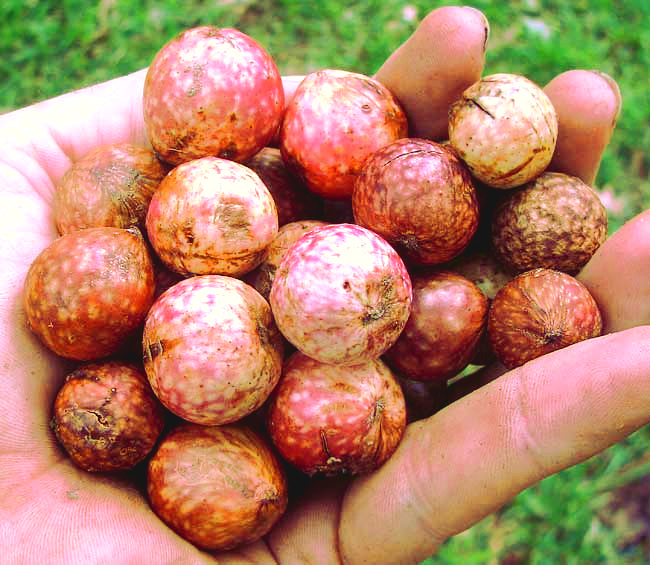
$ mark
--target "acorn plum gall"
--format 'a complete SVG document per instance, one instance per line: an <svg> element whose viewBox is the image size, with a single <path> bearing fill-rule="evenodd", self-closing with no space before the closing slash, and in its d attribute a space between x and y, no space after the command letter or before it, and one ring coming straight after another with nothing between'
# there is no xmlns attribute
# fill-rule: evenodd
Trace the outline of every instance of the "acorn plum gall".
<svg viewBox="0 0 650 565"><path fill-rule="evenodd" d="M497 357L506 368L512 369L542 355L565 347L583 340L599 336L602 329L602 318L597 304L587 288L579 281L567 273L550 269L539 268L524 272L515 277L499 290L491 304L488 319L488 336Z"/></svg>
<svg viewBox="0 0 650 565"><path fill-rule="evenodd" d="M57 438L75 464L86 471L97 472L106 472L131 469L149 454L162 431L164 422L164 410L151 389L144 373L133 364L115 360L83 364L67 376L55 399L53 410L52 427Z"/></svg>
<svg viewBox="0 0 650 565"><path fill-rule="evenodd" d="M410 312L412 293L410 277L400 256L383 238L368 229L352 224L333 224L312 229L290 247L276 272L269 297L273 313L279 329L291 344L304 353L322 362L350 365L367 361L380 356L393 344L404 327Z"/></svg>
<svg viewBox="0 0 650 565"><path fill-rule="evenodd" d="M434 265L448 261L460 254L470 242L479 224L479 206L476 190L468 170L452 150L438 143L424 139L404 138L380 148L366 160L355 183L352 198L352 205L355 222L379 234L398 250L408 263L416 265Z"/></svg>
<svg viewBox="0 0 650 565"><path fill-rule="evenodd" d="M412 379L430 381L439 380L446 381L465 369L475 355L479 341L487 324L488 306L487 298L477 285L460 274L445 270L438 270L431 273L412 276L413 298L410 316L404 329L393 346L383 355L386 362L402 376Z"/></svg>
<svg viewBox="0 0 650 565"><path fill-rule="evenodd" d="M278 227L277 210L272 196L257 174L244 165L228 160L215 157L204 157L177 166L163 180L151 200L146 219L146 227L150 242L159 257L168 268L182 274L216 274L239 276L255 268L263 259L265 249L277 235Z"/></svg>
<svg viewBox="0 0 650 565"><path fill-rule="evenodd" d="M558 135L558 121L555 109L548 97L540 87L525 77L513 74L501 73L484 77L465 90L460 98L449 107L449 142L476 178L491 187L505 189L521 185L535 178L547 168L553 155Z"/></svg>
<svg viewBox="0 0 650 565"><path fill-rule="evenodd" d="M55 224L60 234L91 227L109 226L121 228L129 228L135 226L143 232L145 219L149 203L160 182L168 172L169 167L159 160L151 149L126 143L117 143L98 147L90 151L71 165L57 185L53 200L53 212Z"/></svg>
<svg viewBox="0 0 650 565"><path fill-rule="evenodd" d="M137 228L126 229L109 227L95 227L72 232L56 239L37 256L30 266L24 282L23 303L29 327L50 350L63 357L80 361L90 361L116 353L143 321L154 299L155 283L153 263L143 237Z"/></svg>
<svg viewBox="0 0 650 565"><path fill-rule="evenodd" d="M265 439L248 427L241 424L231 424L220 426L204 426L193 424L182 424L172 430L163 438L148 463L147 476L147 492L151 506L160 519L187 541L205 550L226 550L258 540L272 528L285 511L288 500L288 486L284 469Z"/></svg>
<svg viewBox="0 0 650 565"><path fill-rule="evenodd" d="M286 362L282 376L270 399L267 412L267 425L272 441L282 456L293 465L308 475L321 475L358 474L370 472L381 466L392 454L401 440L406 426L406 409L404 396L398 380L385 363L379 359L349 366L322 363L296 351Z"/></svg>
<svg viewBox="0 0 650 565"><path fill-rule="evenodd" d="M355 178L367 157L384 145L407 135L408 127L406 115L396 99L386 87L371 77L342 70L325 69L308 74L299 85L287 107L280 132L280 148L282 156L290 170L302 178L310 190L324 197L333 198L346 198L351 195Z"/></svg>
<svg viewBox="0 0 650 565"><path fill-rule="evenodd" d="M144 368L153 390L164 406L181 418L201 425L217 425L237 421L261 407L280 377L283 355L283 341L273 319L268 302L250 286L238 279L220 275L202 275L188 278L176 284L162 294L152 306L145 321L143 336Z"/></svg>
<svg viewBox="0 0 650 565"><path fill-rule="evenodd" d="M529 183L505 194L492 215L492 241L495 257L515 273L541 267L563 271L573 275L577 274L608 236L608 223L607 212L596 191L576 177L554 172L545 172Z"/></svg>
<svg viewBox="0 0 650 565"><path fill-rule="evenodd" d="M279 128L284 110L284 93L281 76L274 60L257 41L236 29L201 26L185 30L161 48L148 68L143 91L143 107L145 128L154 149L162 159L174 165L210 155L242 162L251 157L271 141Z"/></svg>

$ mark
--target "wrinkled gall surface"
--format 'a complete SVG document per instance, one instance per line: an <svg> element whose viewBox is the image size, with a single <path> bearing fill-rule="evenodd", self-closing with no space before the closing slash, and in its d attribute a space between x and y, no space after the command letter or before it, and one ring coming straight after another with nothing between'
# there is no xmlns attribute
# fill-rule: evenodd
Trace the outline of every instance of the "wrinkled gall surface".
<svg viewBox="0 0 650 565"><path fill-rule="evenodd" d="M183 274L217 274L239 276L253 269L262 261L266 247L274 240L278 230L278 217L273 197L255 172L236 162L215 157L204 157L178 166L165 177L151 200L146 219L146 225L149 241L164 264L173 271Z"/></svg>
<svg viewBox="0 0 650 565"><path fill-rule="evenodd" d="M161 48L154 58L147 72L143 94L143 108L146 131L153 147L162 159L174 165L208 155L212 155L241 162L251 157L270 142L278 130L284 110L284 92L280 73L274 61L259 43L236 29L201 26L184 31Z"/></svg>
<svg viewBox="0 0 650 565"><path fill-rule="evenodd" d="M54 402L52 426L57 438L76 465L85 470L103 472L131 469L149 454L163 429L164 411L151 389L144 373L135 365L115 360L83 364L68 375Z"/></svg>
<svg viewBox="0 0 650 565"><path fill-rule="evenodd" d="M492 218L492 240L495 257L513 271L520 272L541 267L555 269L575 275L586 264L608 235L608 223L607 212L596 191L576 177L554 172L545 172L534 180L514 191L506 194L497 207Z"/></svg>
<svg viewBox="0 0 650 565"><path fill-rule="evenodd" d="M344 198L351 196L354 182L366 158L382 146L407 135L408 127L406 115L397 100L385 86L368 76L341 70L323 69L307 75L300 84L288 105L280 133L280 147L282 156L290 169L304 180L309 189L322 196L333 198Z"/></svg>
<svg viewBox="0 0 650 565"><path fill-rule="evenodd" d="M53 212L55 224L60 234L91 227L109 226L123 228L137 227L144 232L144 223L149 203L156 189L170 168L162 163L151 149L126 143L116 143L95 148L73 163L63 176L56 188L53 201Z"/></svg>
<svg viewBox="0 0 650 565"><path fill-rule="evenodd" d="M466 89L460 98L449 107L449 142L477 179L492 187L506 189L521 185L535 178L546 169L554 153L558 132L558 122L556 112L549 98L540 87L525 77L512 74L500 73L484 77Z"/></svg>
<svg viewBox="0 0 650 565"><path fill-rule="evenodd" d="M258 540L269 531L285 511L288 499L288 488L284 470L268 444L250 428L237 424L218 426L203 426L192 424L184 424L174 429L163 438L149 462L147 477L147 491L152 508L165 523L186 540L205 550L225 550Z"/></svg>
<svg viewBox="0 0 650 565"><path fill-rule="evenodd" d="M273 319L269 305L257 291L239 279L218 275L203 275L185 279L164 292L152 306L145 321L143 336L144 365L147 376L156 395L169 410L185 420L204 425L226 424L240 419L261 407L280 377L283 354L283 342Z"/></svg>
<svg viewBox="0 0 650 565"><path fill-rule="evenodd" d="M479 220L479 206L476 190L468 170L450 149L433 141L404 138L384 146L367 159L356 181L352 197L352 204L355 222L378 233L394 246L408 262L421 265L441 264L460 254L469 243L477 229Z"/></svg>
<svg viewBox="0 0 650 565"><path fill-rule="evenodd" d="M404 327L410 312L412 293L410 277L400 256L383 238L367 229L353 224L334 224L312 229L290 247L276 272L269 298L278 327L285 337L300 351L320 361L348 365L367 361L380 356L393 344Z"/></svg>

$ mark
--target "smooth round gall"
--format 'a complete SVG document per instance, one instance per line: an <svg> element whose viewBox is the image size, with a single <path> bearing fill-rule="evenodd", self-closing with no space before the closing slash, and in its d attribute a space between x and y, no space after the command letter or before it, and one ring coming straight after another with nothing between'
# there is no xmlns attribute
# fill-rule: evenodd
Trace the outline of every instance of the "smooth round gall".
<svg viewBox="0 0 650 565"><path fill-rule="evenodd" d="M162 438L148 463L147 474L147 493L151 507L159 518L185 540L204 550L226 550L258 540L270 530L284 513L288 500L288 486L285 471L266 439L249 427L241 424L231 424L219 426L205 426L194 424L183 424L173 429Z"/></svg>
<svg viewBox="0 0 650 565"><path fill-rule="evenodd" d="M173 165L210 155L242 162L251 157L271 142L279 128L284 110L284 91L280 73L274 60L257 41L237 29L200 26L185 30L162 47L155 56L147 71L143 93L143 113L145 129L154 149L161 158Z"/></svg>
<svg viewBox="0 0 650 565"><path fill-rule="evenodd" d="M123 229L105 226L78 230L57 238L34 259L25 277L23 293L23 305L29 327L47 347L59 356L80 361L89 361L115 354L133 334L143 321L154 299L155 287L154 267L148 248L138 228Z"/></svg>
<svg viewBox="0 0 650 565"><path fill-rule="evenodd" d="M381 235L412 265L435 265L451 260L462 252L475 234L479 223L479 204L476 190L468 169L450 148L432 141L414 138L401 138L379 149L366 160L355 182L352 198L352 206L355 222Z"/></svg>
<svg viewBox="0 0 650 565"><path fill-rule="evenodd" d="M521 273L503 286L497 293L490 306L487 329L490 342L497 357L506 368L512 369L540 356L565 347L583 340L599 336L602 330L602 319L597 303L587 288L574 277L566 273L550 269L539 268Z"/></svg>
<svg viewBox="0 0 650 565"><path fill-rule="evenodd" d="M270 399L266 414L267 426L271 439L282 456L294 466L309 475L352 475L370 472L378 468L389 459L402 439L406 425L406 412L405 399L397 378L380 358L349 366L320 362L296 351L286 362L282 376Z"/></svg>
<svg viewBox="0 0 650 565"><path fill-rule="evenodd" d="M407 321L410 311L412 296L411 280L401 257L384 239L370 230L354 224L332 224L312 229L290 247L280 264L273 281L269 297L274 317L281 332L298 350L322 362L351 365L379 357L394 343Z"/></svg>
<svg viewBox="0 0 650 565"><path fill-rule="evenodd" d="M204 425L217 425L234 422L250 414L261 407L280 377L283 354L283 342L273 319L268 302L252 287L238 279L220 275L203 275L185 279L165 291L152 306L145 321L143 335L144 368L152 388L165 407L178 416L188 421Z"/></svg>
<svg viewBox="0 0 650 565"><path fill-rule="evenodd" d="M355 179L365 160L382 146L407 135L408 127L407 117L398 101L386 87L371 77L357 73L334 69L325 69L308 74L299 85L287 106L280 133L280 148L282 156L290 170L302 178L309 189L319 195L330 198L349 198L352 192Z"/></svg>

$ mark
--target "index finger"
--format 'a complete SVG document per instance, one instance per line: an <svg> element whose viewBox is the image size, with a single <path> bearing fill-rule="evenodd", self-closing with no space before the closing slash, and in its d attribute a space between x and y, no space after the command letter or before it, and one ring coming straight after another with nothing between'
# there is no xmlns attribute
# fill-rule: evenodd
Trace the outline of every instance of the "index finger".
<svg viewBox="0 0 650 565"><path fill-rule="evenodd" d="M404 108L409 120L409 136L438 140L447 138L448 107L461 95L464 90L480 78L485 60L485 53L489 32L489 22L479 10L467 7L444 7L432 11L421 21L413 35L390 56L374 76L393 92Z"/></svg>

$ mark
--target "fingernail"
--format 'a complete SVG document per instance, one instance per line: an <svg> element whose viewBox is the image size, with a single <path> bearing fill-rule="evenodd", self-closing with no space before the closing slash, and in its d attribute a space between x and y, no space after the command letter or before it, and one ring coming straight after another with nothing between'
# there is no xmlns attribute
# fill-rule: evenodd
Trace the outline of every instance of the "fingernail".
<svg viewBox="0 0 650 565"><path fill-rule="evenodd" d="M481 18L484 29L484 34L483 51L485 54L490 33L490 26L486 16L479 10L473 7L469 6L462 6L463 9L470 11L477 15Z"/></svg>
<svg viewBox="0 0 650 565"><path fill-rule="evenodd" d="M601 71L597 70L591 70L591 72L605 81L608 85L612 91L615 97L616 101L616 110L612 126L613 128L616 124L620 115L622 107L622 95L619 86L615 80L609 75Z"/></svg>

